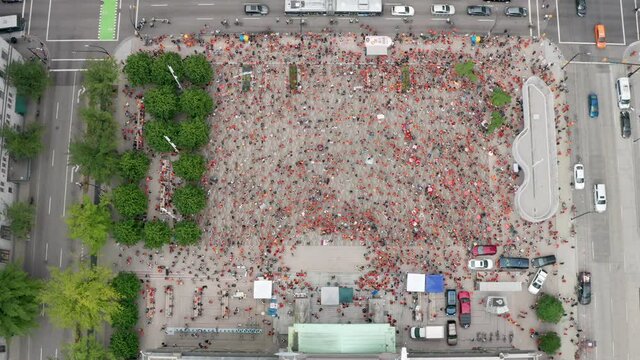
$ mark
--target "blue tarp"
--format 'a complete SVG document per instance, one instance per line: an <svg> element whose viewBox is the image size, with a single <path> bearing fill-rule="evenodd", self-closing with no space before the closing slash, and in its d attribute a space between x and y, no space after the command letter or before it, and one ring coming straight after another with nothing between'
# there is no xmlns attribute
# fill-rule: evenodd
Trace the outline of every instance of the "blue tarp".
<svg viewBox="0 0 640 360"><path fill-rule="evenodd" d="M426 278L425 282L426 292L429 293L443 293L444 291L444 278L442 274L437 274L433 275L427 275Z"/></svg>

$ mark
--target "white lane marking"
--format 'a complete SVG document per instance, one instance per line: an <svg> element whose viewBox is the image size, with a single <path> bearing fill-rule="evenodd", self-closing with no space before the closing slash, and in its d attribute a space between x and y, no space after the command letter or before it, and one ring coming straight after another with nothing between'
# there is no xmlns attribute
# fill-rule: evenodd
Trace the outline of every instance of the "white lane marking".
<svg viewBox="0 0 640 360"><path fill-rule="evenodd" d="M55 155L55 149L52 150L51 163L51 167L54 167Z"/></svg>
<svg viewBox="0 0 640 360"><path fill-rule="evenodd" d="M45 245L45 262L49 261L48 260L48 250L49 246L48 245L48 241Z"/></svg>
<svg viewBox="0 0 640 360"><path fill-rule="evenodd" d="M479 19L476 21L483 22L493 22L496 20L492 19Z"/></svg>
<svg viewBox="0 0 640 360"><path fill-rule="evenodd" d="M385 20L402 20L402 18L398 17L399 18L393 17L395 18L385 18Z"/></svg>
<svg viewBox="0 0 640 360"><path fill-rule="evenodd" d="M62 268L62 265L63 251L61 247L60 252L59 263L59 267Z"/></svg>
<svg viewBox="0 0 640 360"><path fill-rule="evenodd" d="M117 41L119 38L119 32L121 16L121 9L122 1L119 1L118 14L117 23L116 27L117 25L116 31L117 29L115 40Z"/></svg>
<svg viewBox="0 0 640 360"><path fill-rule="evenodd" d="M48 16L47 19L46 35L45 37L46 41L49 41L49 34L50 20L51 8L52 4L52 0L49 0Z"/></svg>
<svg viewBox="0 0 640 360"><path fill-rule="evenodd" d="M55 355L54 359L58 359L58 348L56 348L55 351Z"/></svg>
<svg viewBox="0 0 640 360"><path fill-rule="evenodd" d="M58 119L59 111L59 102L57 102L56 105L56 113L55 118Z"/></svg>
<svg viewBox="0 0 640 360"><path fill-rule="evenodd" d="M48 214L51 214L51 207L52 199L53 198L49 197L48 206Z"/></svg>
<svg viewBox="0 0 640 360"><path fill-rule="evenodd" d="M558 42L561 44L565 44L584 45L595 45L595 42ZM610 46L626 46L626 44L622 43L606 43L607 47Z"/></svg>
<svg viewBox="0 0 640 360"><path fill-rule="evenodd" d="M634 10L634 14L636 25L637 40L640 40L640 28L638 22L638 12ZM634 0L634 9L636 9L638 8L637 4L637 0Z"/></svg>
<svg viewBox="0 0 640 360"><path fill-rule="evenodd" d="M33 0L31 0L30 3L29 18L28 22L27 35L31 34L30 33L31 23L32 16L33 4Z"/></svg>
<svg viewBox="0 0 640 360"><path fill-rule="evenodd" d="M40 360L44 359L43 358L43 349L41 346L40 351Z"/></svg>
<svg viewBox="0 0 640 360"><path fill-rule="evenodd" d="M622 0L619 0L620 6L621 21L622 25L623 43L626 44L626 36L625 31L624 18ZM612 345L613 347L613 342Z"/></svg>
<svg viewBox="0 0 640 360"><path fill-rule="evenodd" d="M596 62L575 61L575 60L571 62L572 66L573 64L590 65L607 65L609 66L618 65L618 64L606 62L600 62L594 61Z"/></svg>
<svg viewBox="0 0 640 360"><path fill-rule="evenodd" d="M259 20L265 18L263 17L246 17L241 19L245 20Z"/></svg>
<svg viewBox="0 0 640 360"><path fill-rule="evenodd" d="M135 20L135 24L138 24L138 20L139 6L139 0L136 0L136 5Z"/></svg>
<svg viewBox="0 0 640 360"><path fill-rule="evenodd" d="M209 17L207 18L196 18L196 20L203 21L213 20L214 19Z"/></svg>
<svg viewBox="0 0 640 360"><path fill-rule="evenodd" d="M201 3L197 4L197 6L213 6L216 4L212 3Z"/></svg>
<svg viewBox="0 0 640 360"><path fill-rule="evenodd" d="M85 69L51 69L48 71L53 72L82 72L87 70Z"/></svg>
<svg viewBox="0 0 640 360"><path fill-rule="evenodd" d="M532 26L532 22L531 15L532 17L531 4L531 0L528 0L528 6L529 12L528 16L529 20L529 27L530 37L533 37L533 30L531 24ZM536 12L540 11L537 8Z"/></svg>
<svg viewBox="0 0 640 360"><path fill-rule="evenodd" d="M536 0L536 19L538 23L538 37L540 37L540 5L538 5L538 0ZM560 41L560 28L558 28L558 41ZM558 6L558 1L556 0L556 9Z"/></svg>
<svg viewBox="0 0 640 360"><path fill-rule="evenodd" d="M447 18L431 18L432 21L447 21Z"/></svg>
<svg viewBox="0 0 640 360"><path fill-rule="evenodd" d="M69 158L70 157L69 153L69 149L71 138L71 134L73 119L74 104L73 99L73 94L75 94L75 90L77 73L74 73L73 84L71 94L72 94L71 105L70 117L69 126L68 137L67 156L65 178L64 195L63 199L63 203L62 216L64 217L66 214L66 202L67 196L68 182Z"/></svg>
<svg viewBox="0 0 640 360"><path fill-rule="evenodd" d="M26 7L26 2L23 1L23 3L21 17L24 18L25 11Z"/></svg>
<svg viewBox="0 0 640 360"><path fill-rule="evenodd" d="M166 7L169 5L167 4L152 4L149 6L154 7Z"/></svg>

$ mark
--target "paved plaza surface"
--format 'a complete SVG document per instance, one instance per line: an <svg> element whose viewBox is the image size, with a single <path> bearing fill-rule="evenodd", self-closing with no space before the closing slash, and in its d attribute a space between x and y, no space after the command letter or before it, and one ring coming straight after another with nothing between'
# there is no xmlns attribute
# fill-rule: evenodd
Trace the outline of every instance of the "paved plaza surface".
<svg viewBox="0 0 640 360"><path fill-rule="evenodd" d="M433 33L428 40L398 37L389 57L365 58L362 36L324 34L295 37L273 35L255 36L248 45L228 36L201 38L205 47L180 47L182 55L204 51L214 64L216 76L210 88L219 106L211 118L211 141L205 152L210 163L204 182L209 193L209 208L198 220L206 231L201 245L188 248L170 246L157 253L140 247L122 248L114 245L101 260L123 270L134 270L145 282L145 296L140 305L148 316L141 320L142 348L168 347L183 350L217 350L274 351L286 345L286 329L294 322L294 293L305 293L310 299L310 323L361 323L373 320L368 304L375 290L385 313L381 320L397 326L398 344L412 351L452 349L445 344L410 341L407 330L410 325L445 324L443 294L420 294L415 303L404 284L407 272L444 273L446 287L472 291L473 317L471 329L459 329L459 350L475 348L494 349L536 349L529 329L576 331L575 320L564 319L558 328L538 324L530 307L536 298L525 292L508 295L512 316L499 318L484 311L483 300L489 293L473 292L475 280L529 281L531 273L502 271L470 272L466 266L473 244L497 244L500 254L533 257L563 252L571 262L573 241L567 228L555 228L555 219L535 224L523 221L513 209L513 194L522 180L512 170L511 142L523 127L520 94L524 81L534 74L553 86L558 126L567 127L563 94L544 55L551 45L514 37L492 38L473 47L468 37ZM490 99L494 87L502 87L514 100L503 109L507 122L492 135L484 131L493 109ZM573 274L556 265L543 290L565 297L567 313L573 300ZM354 302L348 306L319 306L320 287L329 286L355 287ZM267 317L268 302L253 299L252 283L258 276L273 280L279 317ZM184 327L261 329L259 334L169 335L165 330ZM473 82L454 73L454 64L473 59L479 81ZM300 86L290 90L289 64L297 64ZM160 198L158 176L148 183L152 203ZM174 287L173 315L167 316L166 286ZM562 162L568 153L566 137L558 136L558 157ZM411 87L403 93L401 77L403 65L409 68ZM251 89L242 92L242 70L251 69ZM425 310L424 321L414 321L412 309L419 303ZM473 341L478 332L491 332L492 340L480 343ZM159 154L153 158L155 168L176 156ZM193 300L201 292L203 312L194 315ZM149 217L172 218L151 206ZM171 42L163 40L161 49L178 50ZM570 344L564 344L562 351L576 351ZM569 213L563 206L558 216Z"/></svg>

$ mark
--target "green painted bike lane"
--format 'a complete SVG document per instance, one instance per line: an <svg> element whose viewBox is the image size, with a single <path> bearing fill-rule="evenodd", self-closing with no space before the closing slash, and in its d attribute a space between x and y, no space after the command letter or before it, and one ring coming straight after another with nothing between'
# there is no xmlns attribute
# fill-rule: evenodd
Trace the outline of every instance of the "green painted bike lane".
<svg viewBox="0 0 640 360"><path fill-rule="evenodd" d="M116 38L117 23L118 7L118 0L103 0L100 9L99 32L99 40L115 40Z"/></svg>

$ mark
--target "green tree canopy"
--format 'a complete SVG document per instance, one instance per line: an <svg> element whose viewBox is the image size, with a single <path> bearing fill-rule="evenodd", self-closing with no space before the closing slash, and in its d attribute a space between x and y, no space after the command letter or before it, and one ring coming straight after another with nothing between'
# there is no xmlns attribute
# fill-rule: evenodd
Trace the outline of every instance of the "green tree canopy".
<svg viewBox="0 0 640 360"><path fill-rule="evenodd" d="M111 113L93 108L86 108L81 110L81 116L87 126L86 132L82 139L73 141L70 145L70 153L71 163L79 165L81 174L94 178L97 182L108 182L116 171L118 162L116 147L116 133L118 129L118 125L113 118Z"/></svg>
<svg viewBox="0 0 640 360"><path fill-rule="evenodd" d="M84 84L89 102L92 106L99 106L101 110L106 110L110 108L112 104L116 89L115 85L118 78L118 66L114 59L109 57L94 61L89 61L86 72L84 72Z"/></svg>
<svg viewBox="0 0 640 360"><path fill-rule="evenodd" d="M139 318L138 307L133 301L129 300L120 301L120 310L113 319L112 326L117 329L128 329L134 327L137 323Z"/></svg>
<svg viewBox="0 0 640 360"><path fill-rule="evenodd" d="M29 330L39 325L36 319L40 312L40 305L38 298L42 285L39 281L30 278L27 273L22 270L14 263L9 263L7 267L0 271L0 336L7 339L17 336L27 335Z"/></svg>
<svg viewBox="0 0 640 360"><path fill-rule="evenodd" d="M94 336L82 336L77 342L68 343L64 348L63 352L65 360L115 360L114 355L96 340Z"/></svg>
<svg viewBox="0 0 640 360"><path fill-rule="evenodd" d="M503 115L498 111L492 111L491 116L491 121L487 129L487 133L490 134L501 127L504 123L505 119Z"/></svg>
<svg viewBox="0 0 640 360"><path fill-rule="evenodd" d="M557 351L561 346L561 340L556 332L548 332L540 336L538 343L539 349L547 354L551 355L557 352Z"/></svg>
<svg viewBox="0 0 640 360"><path fill-rule="evenodd" d="M511 96L508 94L502 89L498 87L496 87L493 91L491 98L491 101L493 105L497 107L501 107L505 105L508 105L511 101Z"/></svg>
<svg viewBox="0 0 640 360"><path fill-rule="evenodd" d="M167 136L173 143L177 140L179 128L177 123L173 121L151 120L144 123L144 136L145 140L152 149L157 152L174 152L173 148L164 136Z"/></svg>
<svg viewBox="0 0 640 360"><path fill-rule="evenodd" d="M136 301L142 289L142 284L141 286L140 280L135 273L122 271L115 276L111 282L111 285L116 292L121 296L121 300Z"/></svg>
<svg viewBox="0 0 640 360"><path fill-rule="evenodd" d="M110 286L112 275L109 269L99 266L89 268L83 265L78 271L68 268L63 271L54 266L50 268L51 276L41 293L40 301L47 305L47 312L52 323L58 327L65 328L73 328L81 331L99 328L104 320L110 324L112 319L120 309L118 293Z"/></svg>
<svg viewBox="0 0 640 360"><path fill-rule="evenodd" d="M13 236L19 239L23 239L27 238L35 222L35 206L28 204L25 202L17 202L17 201L5 207L4 214L8 221Z"/></svg>
<svg viewBox="0 0 640 360"><path fill-rule="evenodd" d="M112 352L118 360L132 360L138 358L139 348L139 342L138 335L133 331L129 329L116 329L112 335L110 341L110 348Z"/></svg>
<svg viewBox="0 0 640 360"><path fill-rule="evenodd" d="M146 223L144 229L145 247L152 249L157 249L169 243L171 239L171 231L169 227L165 222L158 220L154 220Z"/></svg>
<svg viewBox="0 0 640 360"><path fill-rule="evenodd" d="M173 163L173 170L175 171L176 175L185 180L190 181L197 181L201 179L206 170L206 166L204 157L198 154L185 153L181 153L180 158Z"/></svg>
<svg viewBox="0 0 640 360"><path fill-rule="evenodd" d="M144 191L139 188L136 184L125 184L119 186L113 190L113 203L115 208L121 216L128 218L132 218L143 215L146 213L148 205L147 202L147 197Z"/></svg>
<svg viewBox="0 0 640 360"><path fill-rule="evenodd" d="M145 52L138 52L130 55L127 58L124 70L128 80L133 86L137 86L149 84L153 82L153 78L151 74L151 69L153 62L153 60L149 54Z"/></svg>
<svg viewBox="0 0 640 360"><path fill-rule="evenodd" d="M195 118L180 122L176 144L179 148L189 150L195 150L208 143L209 137L209 127L204 119Z"/></svg>
<svg viewBox="0 0 640 360"><path fill-rule="evenodd" d="M544 322L554 323L558 323L564 314L564 310L561 301L555 297L548 294L543 294L538 300L536 304L536 313L539 319Z"/></svg>
<svg viewBox="0 0 640 360"><path fill-rule="evenodd" d="M475 62L471 61L467 61L465 62L456 64L454 68L455 71L458 76L465 77L469 79L469 80L473 82L477 82L479 80L478 79L474 71Z"/></svg>
<svg viewBox="0 0 640 360"><path fill-rule="evenodd" d="M143 223L137 220L130 219L114 222L112 232L115 239L119 244L130 246L134 245L141 241L143 237Z"/></svg>
<svg viewBox="0 0 640 360"><path fill-rule="evenodd" d="M145 92L144 96L145 110L159 120L171 120L178 110L178 96L175 90L169 86L161 86L149 90Z"/></svg>
<svg viewBox="0 0 640 360"><path fill-rule="evenodd" d="M79 239L88 248L91 255L97 255L100 250L106 243L110 231L111 223L111 218L110 211L108 207L109 203L104 196L98 205L94 204L89 197L85 195L82 203L73 204L70 208L69 215L66 220L70 238Z"/></svg>
<svg viewBox="0 0 640 360"><path fill-rule="evenodd" d="M120 176L133 182L137 182L145 177L149 169L150 164L150 160L146 154L142 151L136 150L125 151L120 157L118 164L118 168Z"/></svg>
<svg viewBox="0 0 640 360"><path fill-rule="evenodd" d="M176 209L183 215L194 215L201 211L206 205L206 198L205 191L200 187L192 185L187 185L177 189L173 196L172 201Z"/></svg>
<svg viewBox="0 0 640 360"><path fill-rule="evenodd" d="M177 85L168 67L170 65L179 81L182 82L185 80L184 73L184 69L181 56L177 53L173 52L165 52L154 59L151 69L151 74L155 84L162 85L171 86L175 88Z"/></svg>
<svg viewBox="0 0 640 360"><path fill-rule="evenodd" d="M3 135L5 142L5 146L10 155L15 159L20 160L33 158L39 154L42 149L42 135L44 128L40 123L28 123L21 132L10 127L5 127Z"/></svg>
<svg viewBox="0 0 640 360"><path fill-rule="evenodd" d="M214 108L213 98L204 90L200 89L187 89L180 96L180 105L181 111L187 114L191 118L204 118L212 112Z"/></svg>
<svg viewBox="0 0 640 360"><path fill-rule="evenodd" d="M187 220L183 220L175 224L174 229L175 239L178 244L184 246L195 245L201 240L202 232L198 224L193 221Z"/></svg>
<svg viewBox="0 0 640 360"><path fill-rule="evenodd" d="M183 61L185 75L186 79L190 81L194 85L203 86L209 83L213 76L213 69L209 62L203 54L188 55Z"/></svg>
<svg viewBox="0 0 640 360"><path fill-rule="evenodd" d="M49 83L48 73L47 70L41 62L36 60L30 60L32 61L20 62L13 62L8 65L6 72L10 83L16 87L18 94L27 96L34 99L39 99L46 89Z"/></svg>

